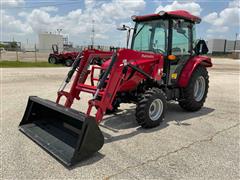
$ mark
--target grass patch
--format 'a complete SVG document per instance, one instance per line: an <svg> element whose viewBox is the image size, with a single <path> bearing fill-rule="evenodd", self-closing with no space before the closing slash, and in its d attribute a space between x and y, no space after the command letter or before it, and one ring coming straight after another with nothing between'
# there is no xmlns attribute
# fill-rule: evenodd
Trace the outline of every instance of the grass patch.
<svg viewBox="0 0 240 180"><path fill-rule="evenodd" d="M0 68L16 68L31 67L63 67L63 65L61 64L51 64L47 62L27 62L11 61L0 61Z"/></svg>

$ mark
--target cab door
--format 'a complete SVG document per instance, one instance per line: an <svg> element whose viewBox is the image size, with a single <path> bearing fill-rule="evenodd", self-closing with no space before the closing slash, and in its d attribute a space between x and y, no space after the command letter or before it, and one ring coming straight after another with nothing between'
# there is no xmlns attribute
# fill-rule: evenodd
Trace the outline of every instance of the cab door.
<svg viewBox="0 0 240 180"><path fill-rule="evenodd" d="M183 68L192 55L193 39L195 37L195 33L194 28L192 23L184 20L173 20L172 25L172 39L171 54L176 56L176 59L171 61L170 62L169 84L174 86L177 82L179 75L180 75Z"/></svg>

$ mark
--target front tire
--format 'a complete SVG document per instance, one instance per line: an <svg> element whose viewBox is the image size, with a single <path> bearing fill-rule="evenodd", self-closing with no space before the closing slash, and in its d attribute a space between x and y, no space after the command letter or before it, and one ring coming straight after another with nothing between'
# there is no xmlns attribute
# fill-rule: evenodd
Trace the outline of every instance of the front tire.
<svg viewBox="0 0 240 180"><path fill-rule="evenodd" d="M49 57L49 60L48 60L50 64L57 64L58 63L58 59L55 57Z"/></svg>
<svg viewBox="0 0 240 180"><path fill-rule="evenodd" d="M163 120L166 108L166 96L164 92L160 89L156 88L152 88L148 90L139 98L136 109L136 119L139 125L140 125L144 128L152 128L160 125L160 124Z"/></svg>
<svg viewBox="0 0 240 180"><path fill-rule="evenodd" d="M73 63L73 60L72 59L68 59L65 61L65 65L68 67L71 67Z"/></svg>
<svg viewBox="0 0 240 180"><path fill-rule="evenodd" d="M180 107L188 111L196 111L202 108L207 96L209 85L209 78L208 73L206 67L200 65L200 66L197 67L193 73L191 78L187 87L182 89L182 94L183 98L184 99L179 102Z"/></svg>

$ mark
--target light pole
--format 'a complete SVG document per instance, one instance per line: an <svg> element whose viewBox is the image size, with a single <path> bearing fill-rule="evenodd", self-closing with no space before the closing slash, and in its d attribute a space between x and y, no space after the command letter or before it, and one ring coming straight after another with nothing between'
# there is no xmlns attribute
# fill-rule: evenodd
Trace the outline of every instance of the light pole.
<svg viewBox="0 0 240 180"><path fill-rule="evenodd" d="M92 35L91 39L92 43L92 49L94 45L95 32L94 22L95 23L94 19L93 18L92 23Z"/></svg>
<svg viewBox="0 0 240 180"><path fill-rule="evenodd" d="M234 45L234 53L236 50L236 46L238 37L238 33L236 33Z"/></svg>

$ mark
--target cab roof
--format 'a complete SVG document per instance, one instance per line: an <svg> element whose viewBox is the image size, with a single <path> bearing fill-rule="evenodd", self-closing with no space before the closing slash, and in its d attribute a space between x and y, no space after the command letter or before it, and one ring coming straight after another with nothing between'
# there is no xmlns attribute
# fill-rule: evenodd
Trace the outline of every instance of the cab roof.
<svg viewBox="0 0 240 180"><path fill-rule="evenodd" d="M132 17L133 21L143 21L147 20L160 19L162 17L176 18L188 20L194 23L199 23L201 22L201 18L193 15L186 11L182 10L177 10L175 11L167 11L169 12L160 11L159 13L146 15L140 16L134 16Z"/></svg>

